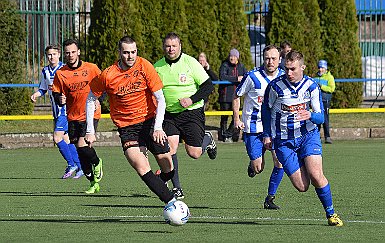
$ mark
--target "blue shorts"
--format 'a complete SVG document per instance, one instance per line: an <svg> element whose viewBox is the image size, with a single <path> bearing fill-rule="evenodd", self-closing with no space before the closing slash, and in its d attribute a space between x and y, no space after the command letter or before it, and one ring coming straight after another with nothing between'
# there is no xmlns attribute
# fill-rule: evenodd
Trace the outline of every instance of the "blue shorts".
<svg viewBox="0 0 385 243"><path fill-rule="evenodd" d="M295 172L302 166L304 162L304 158L313 155L322 155L322 146L320 136L318 129L314 129L306 134L298 138L281 140L282 139L274 139L275 151L278 159L283 166L285 172L289 177Z"/></svg>
<svg viewBox="0 0 385 243"><path fill-rule="evenodd" d="M266 149L264 148L263 141L263 133L243 133L243 138L246 148L247 153L251 161L261 157L265 153Z"/></svg>
<svg viewBox="0 0 385 243"><path fill-rule="evenodd" d="M61 115L63 116L58 116L58 118L54 119L54 131L62 131L67 132L68 130L68 125L67 116Z"/></svg>

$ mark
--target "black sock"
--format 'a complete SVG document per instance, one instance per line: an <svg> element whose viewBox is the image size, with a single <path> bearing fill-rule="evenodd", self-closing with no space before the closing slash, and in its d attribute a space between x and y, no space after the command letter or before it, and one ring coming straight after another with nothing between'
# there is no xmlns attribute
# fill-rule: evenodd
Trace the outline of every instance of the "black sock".
<svg viewBox="0 0 385 243"><path fill-rule="evenodd" d="M181 188L181 187L179 179L179 175L178 162L177 154L173 154L172 157L172 159L174 167L174 171L175 171L173 176L171 180L173 184L174 188Z"/></svg>
<svg viewBox="0 0 385 243"><path fill-rule="evenodd" d="M210 136L209 136L206 134L205 134L203 139L202 146L202 154L204 154L208 145L211 143L211 139Z"/></svg>
<svg viewBox="0 0 385 243"><path fill-rule="evenodd" d="M92 169L92 164L88 156L88 152L87 154L88 149L87 148L89 147L78 147L77 150L81 166L85 176L89 181L94 181L94 177Z"/></svg>
<svg viewBox="0 0 385 243"><path fill-rule="evenodd" d="M161 179L154 175L153 171L149 171L141 177L141 178L152 192L154 192L159 198L159 199L165 203L167 203L174 198L174 196L167 187Z"/></svg>
<svg viewBox="0 0 385 243"><path fill-rule="evenodd" d="M164 182L166 182L173 178L173 177L175 173L175 169L173 169L173 170L167 173L165 173L162 171L159 176Z"/></svg>

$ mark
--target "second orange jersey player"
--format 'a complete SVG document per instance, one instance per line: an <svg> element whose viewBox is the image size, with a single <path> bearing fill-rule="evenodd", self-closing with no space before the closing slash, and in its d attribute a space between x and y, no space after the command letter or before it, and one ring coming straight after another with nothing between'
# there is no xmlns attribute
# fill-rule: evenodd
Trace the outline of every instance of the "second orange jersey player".
<svg viewBox="0 0 385 243"><path fill-rule="evenodd" d="M79 43L73 39L67 39L63 44L66 61L66 65L56 72L53 83L53 95L57 103L61 105L67 104L68 133L70 142L76 145L77 150L82 169L86 177L91 183L90 188L85 192L91 194L99 191L100 189L98 182L101 180L103 174L102 169L102 161L97 155L94 148L89 147L85 139L87 129L86 124L86 112L85 110L88 94L90 90L90 83L97 78L101 72L99 68L94 64L86 62L80 60L80 54ZM93 122L96 117L96 123L100 116L100 106L92 120Z"/></svg>

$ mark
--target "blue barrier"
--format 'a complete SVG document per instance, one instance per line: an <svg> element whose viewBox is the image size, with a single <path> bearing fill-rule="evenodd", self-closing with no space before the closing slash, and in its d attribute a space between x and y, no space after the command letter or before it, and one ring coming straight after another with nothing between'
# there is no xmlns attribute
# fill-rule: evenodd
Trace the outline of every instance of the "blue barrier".
<svg viewBox="0 0 385 243"><path fill-rule="evenodd" d="M6 87L10 88L23 87L39 87L39 84L0 84L0 88L4 88Z"/></svg>
<svg viewBox="0 0 385 243"><path fill-rule="evenodd" d="M378 81L381 82L385 82L385 79L367 79L354 78L350 79L335 79L335 82L341 82L339 83L348 82L374 82ZM6 87L10 88L23 87L29 87L33 88L35 87L39 87L39 84L0 84L0 88L4 88ZM232 82L224 80L216 80L218 81L213 81L213 84L232 84Z"/></svg>
<svg viewBox="0 0 385 243"><path fill-rule="evenodd" d="M341 82L339 83L348 82L374 82L378 81L381 82L385 82L385 78L383 79L370 79L356 78L353 78L349 79L335 79L335 82ZM228 81L213 81L213 84L232 84L232 82Z"/></svg>

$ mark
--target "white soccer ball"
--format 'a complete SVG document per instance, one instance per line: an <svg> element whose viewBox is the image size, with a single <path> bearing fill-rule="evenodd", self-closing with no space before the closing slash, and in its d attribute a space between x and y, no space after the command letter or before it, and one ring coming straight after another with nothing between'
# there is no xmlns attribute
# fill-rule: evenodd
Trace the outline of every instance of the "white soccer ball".
<svg viewBox="0 0 385 243"><path fill-rule="evenodd" d="M184 224L188 221L190 214L188 206L183 202L178 200L175 200L170 202L164 207L163 214L164 218L166 222L167 223L174 226L180 226Z"/></svg>

